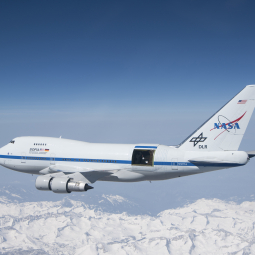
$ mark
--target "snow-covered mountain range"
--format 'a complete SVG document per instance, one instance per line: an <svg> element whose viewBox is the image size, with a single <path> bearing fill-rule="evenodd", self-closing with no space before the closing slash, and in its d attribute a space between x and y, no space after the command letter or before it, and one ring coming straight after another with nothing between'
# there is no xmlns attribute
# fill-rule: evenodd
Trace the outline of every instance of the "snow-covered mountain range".
<svg viewBox="0 0 255 255"><path fill-rule="evenodd" d="M0 254L255 254L255 202L244 202L240 205L215 199L211 200L202 199L181 208L166 210L154 217L147 215L132 215L125 213L107 213L98 208L93 208L86 203L65 198L61 201L53 202L13 202L2 195L0 201ZM105 197L113 203L129 203L126 199L119 196Z"/></svg>
<svg viewBox="0 0 255 255"><path fill-rule="evenodd" d="M9 181L3 178L0 190L0 254L142 254L255 254L255 214L254 171L242 169L242 175L234 169L186 178L175 179L163 182L152 182L130 183L126 184L97 182L94 189L84 193L58 194L36 190L34 186L36 176L20 176L20 180ZM241 179L247 175L248 179Z"/></svg>

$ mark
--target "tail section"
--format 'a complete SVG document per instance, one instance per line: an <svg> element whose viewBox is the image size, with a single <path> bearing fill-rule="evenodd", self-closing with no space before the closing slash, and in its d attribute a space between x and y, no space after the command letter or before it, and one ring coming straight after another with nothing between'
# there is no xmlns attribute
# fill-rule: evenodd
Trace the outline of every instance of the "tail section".
<svg viewBox="0 0 255 255"><path fill-rule="evenodd" d="M255 85L248 85L239 93L203 124L182 143L179 146L180 149L191 151L198 150L216 151L225 150L238 150L240 144L249 122L255 106Z"/></svg>

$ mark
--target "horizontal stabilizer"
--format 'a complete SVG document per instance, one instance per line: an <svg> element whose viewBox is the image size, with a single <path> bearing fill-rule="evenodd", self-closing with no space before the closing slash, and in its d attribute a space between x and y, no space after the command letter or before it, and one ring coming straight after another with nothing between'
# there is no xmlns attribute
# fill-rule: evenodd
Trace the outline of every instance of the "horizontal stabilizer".
<svg viewBox="0 0 255 255"><path fill-rule="evenodd" d="M249 157L250 158L255 157L255 151L251 151L247 152L247 153Z"/></svg>
<svg viewBox="0 0 255 255"><path fill-rule="evenodd" d="M227 161L213 160L189 160L189 162L197 166L212 167L229 167L240 166L240 164L236 162Z"/></svg>

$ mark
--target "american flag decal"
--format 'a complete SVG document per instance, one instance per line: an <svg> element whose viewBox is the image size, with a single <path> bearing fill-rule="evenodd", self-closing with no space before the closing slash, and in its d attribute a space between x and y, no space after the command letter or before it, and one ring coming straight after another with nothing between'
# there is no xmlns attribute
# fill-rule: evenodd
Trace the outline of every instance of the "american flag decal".
<svg viewBox="0 0 255 255"><path fill-rule="evenodd" d="M239 100L237 104L245 104L247 101L248 100Z"/></svg>

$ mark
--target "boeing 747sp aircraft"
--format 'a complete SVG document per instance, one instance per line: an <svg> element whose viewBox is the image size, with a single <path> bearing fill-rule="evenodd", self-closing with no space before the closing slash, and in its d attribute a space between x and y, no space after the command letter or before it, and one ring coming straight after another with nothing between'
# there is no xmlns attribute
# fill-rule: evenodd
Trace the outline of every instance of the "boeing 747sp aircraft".
<svg viewBox="0 0 255 255"><path fill-rule="evenodd" d="M97 181L128 182L149 181L164 180L233 167L243 166L255 155L255 151L249 152L237 151L242 139L255 106L255 85L250 85L245 88L211 117L178 146L169 146L157 144L110 144L90 143L60 138L40 137L19 137L12 140L5 146L0 149L0 164L9 169L26 173L39 175L36 180L36 188L40 190L50 190L56 193L69 193L73 191L86 191L91 188L91 184Z"/></svg>

